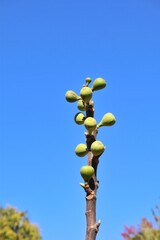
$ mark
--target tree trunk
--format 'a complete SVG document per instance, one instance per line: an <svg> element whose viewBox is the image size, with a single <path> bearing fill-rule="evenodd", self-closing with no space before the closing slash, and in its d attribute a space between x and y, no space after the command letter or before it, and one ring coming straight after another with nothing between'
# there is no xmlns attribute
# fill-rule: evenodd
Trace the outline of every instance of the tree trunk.
<svg viewBox="0 0 160 240"><path fill-rule="evenodd" d="M86 240L95 240L96 238L97 231L96 222L96 197L95 195L91 195L91 197L89 194L88 199L86 196L86 220L87 224L86 229Z"/></svg>

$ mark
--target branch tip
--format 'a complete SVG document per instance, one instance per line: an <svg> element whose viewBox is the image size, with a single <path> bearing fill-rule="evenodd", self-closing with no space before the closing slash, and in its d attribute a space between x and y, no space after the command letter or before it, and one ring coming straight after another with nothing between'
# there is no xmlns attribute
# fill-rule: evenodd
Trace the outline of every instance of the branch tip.
<svg viewBox="0 0 160 240"><path fill-rule="evenodd" d="M96 225L96 232L98 232L101 222L101 220L98 220L97 224Z"/></svg>
<svg viewBox="0 0 160 240"><path fill-rule="evenodd" d="M101 223L101 220L98 220L97 225L97 227L99 227Z"/></svg>
<svg viewBox="0 0 160 240"><path fill-rule="evenodd" d="M85 184L84 183L80 183L80 186L84 188L85 188Z"/></svg>

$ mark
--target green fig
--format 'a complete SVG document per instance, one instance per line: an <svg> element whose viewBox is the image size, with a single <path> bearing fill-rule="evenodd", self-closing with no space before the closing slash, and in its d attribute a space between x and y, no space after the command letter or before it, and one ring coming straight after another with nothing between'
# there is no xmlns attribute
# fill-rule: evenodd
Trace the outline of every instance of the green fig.
<svg viewBox="0 0 160 240"><path fill-rule="evenodd" d="M85 115L82 113L80 112L76 114L74 118L74 121L79 125L83 124L84 123Z"/></svg>
<svg viewBox="0 0 160 240"><path fill-rule="evenodd" d="M84 100L79 100L77 104L78 109L81 111L85 111L85 105L83 101Z"/></svg>
<svg viewBox="0 0 160 240"><path fill-rule="evenodd" d="M80 92L80 95L83 101L87 103L91 100L92 96L92 92L91 88L85 86L84 88L83 86Z"/></svg>
<svg viewBox="0 0 160 240"><path fill-rule="evenodd" d="M105 147L101 141L96 141L98 140L94 141L91 145L91 150L94 156L98 156L104 152L105 148Z"/></svg>
<svg viewBox="0 0 160 240"><path fill-rule="evenodd" d="M87 84L88 86L91 81L92 81L90 77L88 77L85 79Z"/></svg>
<svg viewBox="0 0 160 240"><path fill-rule="evenodd" d="M106 86L106 81L102 78L96 78L93 83L92 87L92 91L94 91L102 89Z"/></svg>
<svg viewBox="0 0 160 240"><path fill-rule="evenodd" d="M91 166L85 165L87 166L83 166L80 170L80 173L85 182L89 182L89 181L92 177L94 173L94 168Z"/></svg>
<svg viewBox="0 0 160 240"><path fill-rule="evenodd" d="M73 103L71 102L76 102L76 101L81 99L81 97L77 95L74 91L70 90L68 90L65 95L65 97L67 101Z"/></svg>
<svg viewBox="0 0 160 240"><path fill-rule="evenodd" d="M80 143L80 145L79 143L75 149L75 152L77 156L82 157L84 157L87 153L87 148L86 144Z"/></svg>
<svg viewBox="0 0 160 240"><path fill-rule="evenodd" d="M106 113L103 117L101 121L97 126L98 128L104 126L110 126L114 125L116 121L115 116L111 113Z"/></svg>
<svg viewBox="0 0 160 240"><path fill-rule="evenodd" d="M89 134L91 134L95 129L97 125L97 124L96 120L92 117L87 117L84 122L84 125L87 130L88 130Z"/></svg>

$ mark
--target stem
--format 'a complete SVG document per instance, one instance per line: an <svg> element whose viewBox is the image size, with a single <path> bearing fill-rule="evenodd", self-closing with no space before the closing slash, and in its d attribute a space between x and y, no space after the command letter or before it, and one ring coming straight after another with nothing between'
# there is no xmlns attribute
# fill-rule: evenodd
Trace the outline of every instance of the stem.
<svg viewBox="0 0 160 240"><path fill-rule="evenodd" d="M86 135L86 141L88 152L88 165L92 166L94 169L94 174L88 184L87 183L85 188L86 194L86 236L85 240L95 240L100 225L100 221L99 220L97 224L96 221L96 197L98 186L97 173L97 169L99 161L98 158L100 157L94 157L90 149L91 145L96 139L96 137L98 132L99 131L95 130L92 135ZM86 108L86 117L93 117L94 115L93 101L92 103L87 105Z"/></svg>
<svg viewBox="0 0 160 240"><path fill-rule="evenodd" d="M87 199L87 196L86 199L86 217L87 223L86 236L86 240L95 240L96 238L97 231L95 223L96 221L96 198L93 194L93 197L91 199Z"/></svg>

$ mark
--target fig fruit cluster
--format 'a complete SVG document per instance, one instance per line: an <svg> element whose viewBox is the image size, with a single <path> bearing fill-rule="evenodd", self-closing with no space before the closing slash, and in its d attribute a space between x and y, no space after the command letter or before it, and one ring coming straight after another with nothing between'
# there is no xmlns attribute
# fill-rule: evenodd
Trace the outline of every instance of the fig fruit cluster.
<svg viewBox="0 0 160 240"><path fill-rule="evenodd" d="M72 103L78 101L78 100L82 100L80 103L79 101L78 108L81 110L82 107L84 110L82 102L87 103L91 100L93 92L94 91L100 90L106 87L106 81L102 78L96 78L93 83L91 88L87 86L92 82L91 78L87 77L86 80L86 85L82 87L82 88L79 95L73 91L72 90L68 90L65 95L65 97L67 101Z"/></svg>
<svg viewBox="0 0 160 240"><path fill-rule="evenodd" d="M79 93L79 94L71 90L68 90L65 95L66 100L71 103L77 102L77 107L80 112L79 112L74 116L74 120L77 125L84 125L84 126L87 131L86 135L92 135L94 132L96 130L103 126L112 126L115 124L116 120L115 116L111 113L109 112L104 115L99 123L97 123L96 119L93 117L87 116L82 112L86 111L87 114L87 107L93 105L92 96L93 98L93 92L99 90L100 90L106 87L106 81L102 78L96 78L93 82L91 87L89 87L89 83L90 84L92 80L89 76L85 80L86 84L82 87ZM89 153L87 152L91 151L93 155L93 157L98 157L102 155L106 148L102 142L97 140L96 140L91 144L90 149L87 149L87 145L85 143L81 143L76 146L75 150L75 154L79 157L84 157ZM94 173L94 169L92 166L86 165L88 166L84 166L80 169L80 173L85 182L89 182L92 177Z"/></svg>
<svg viewBox="0 0 160 240"><path fill-rule="evenodd" d="M93 155L94 156L98 156L102 154L106 148L101 141L95 140L91 145L91 149L90 149ZM86 156L88 152L87 145L83 143L81 143L77 145L75 149L75 152L78 157L82 157Z"/></svg>

